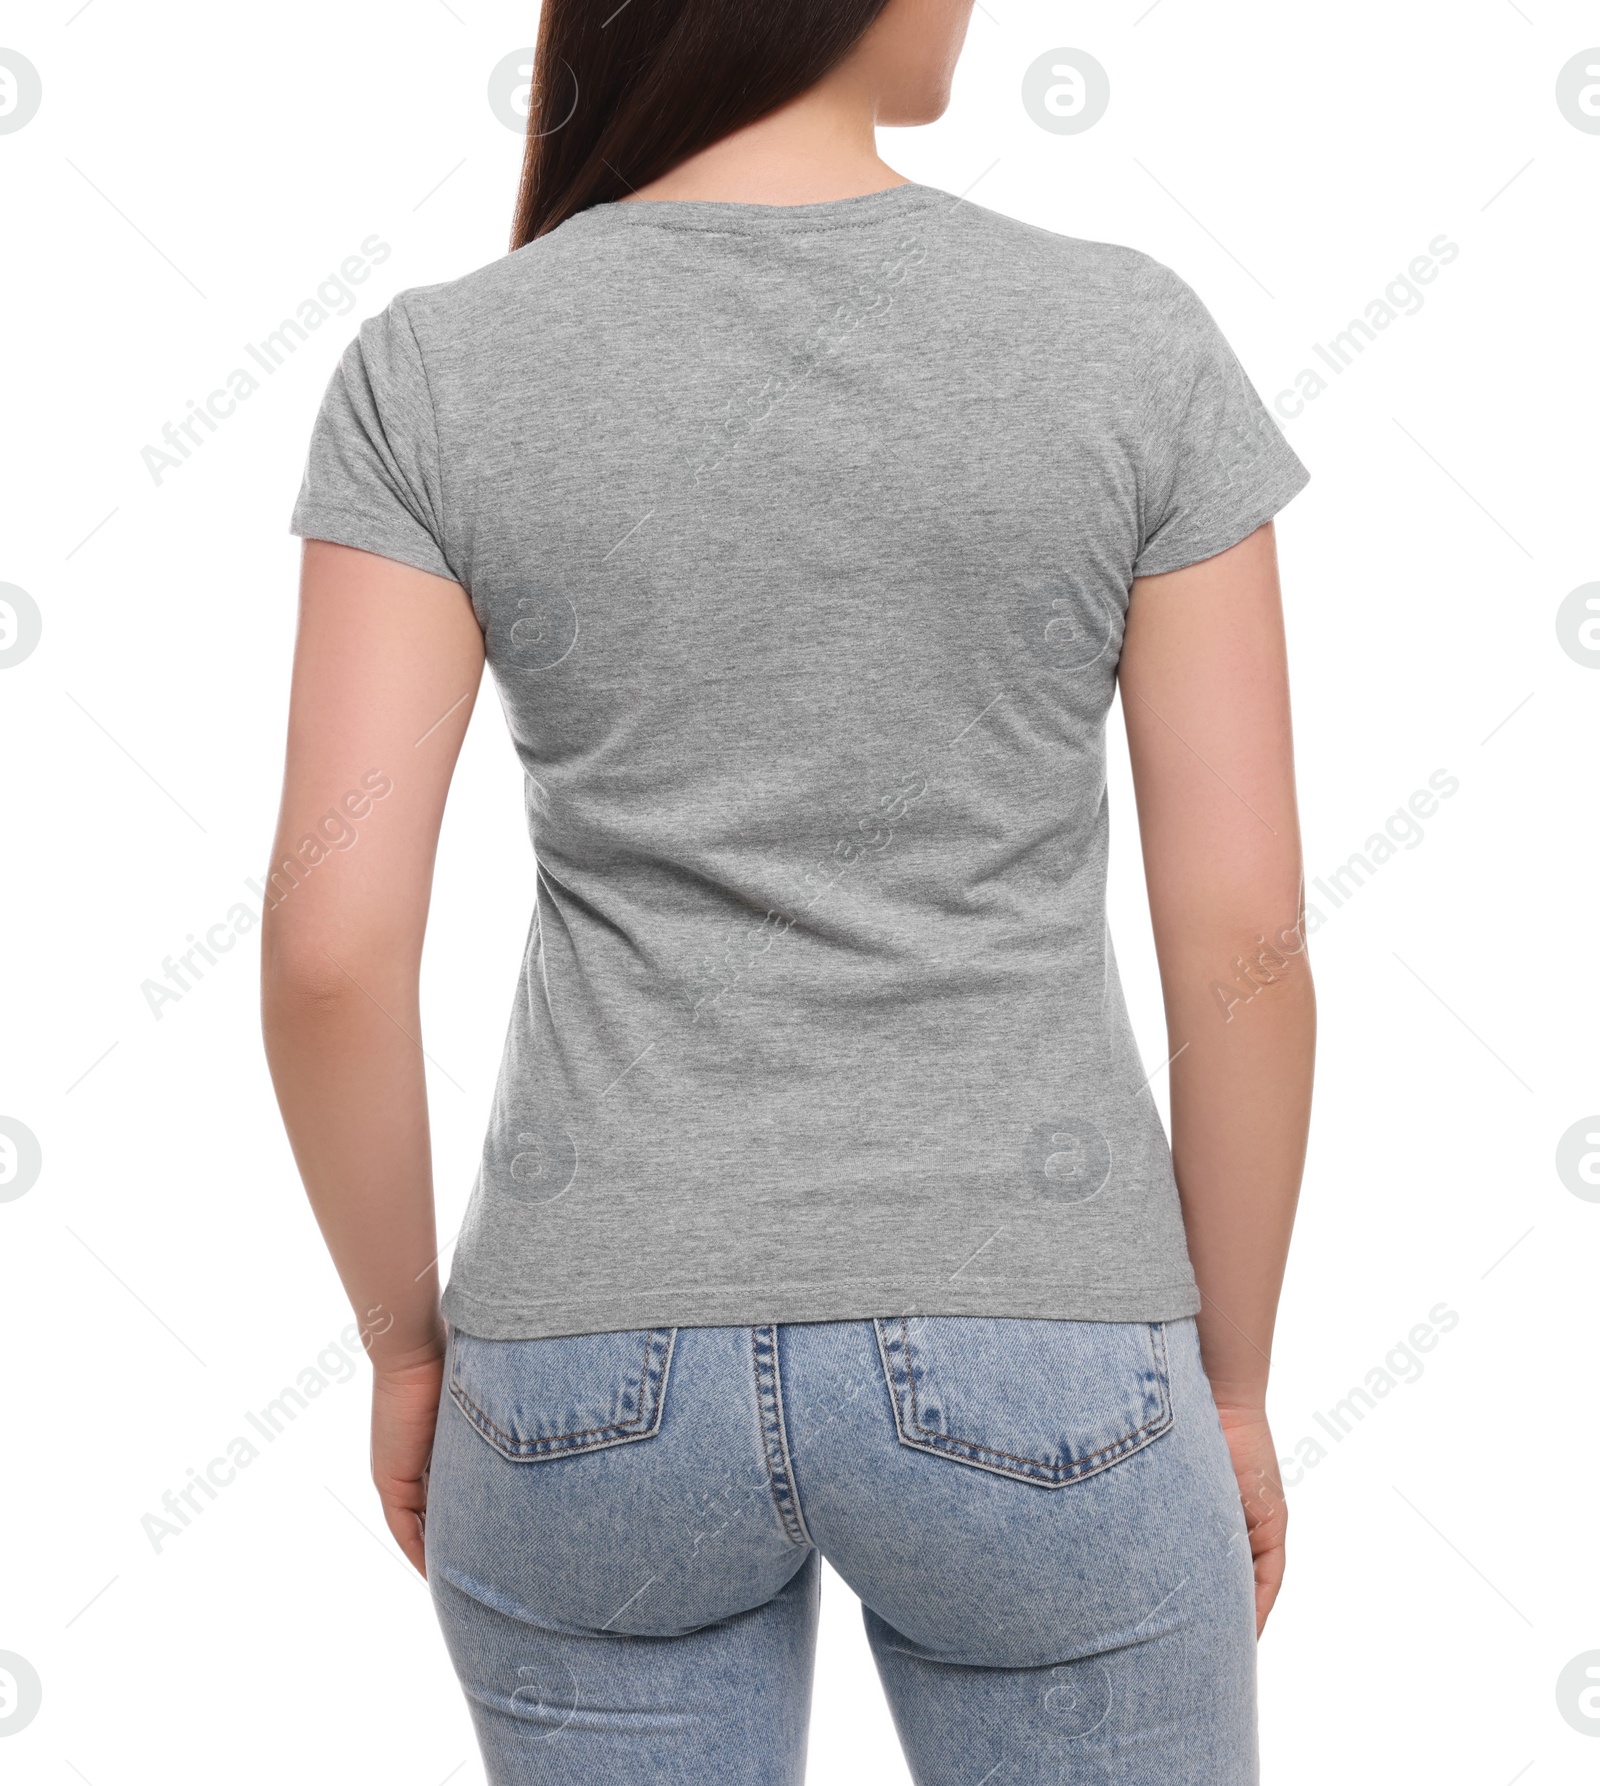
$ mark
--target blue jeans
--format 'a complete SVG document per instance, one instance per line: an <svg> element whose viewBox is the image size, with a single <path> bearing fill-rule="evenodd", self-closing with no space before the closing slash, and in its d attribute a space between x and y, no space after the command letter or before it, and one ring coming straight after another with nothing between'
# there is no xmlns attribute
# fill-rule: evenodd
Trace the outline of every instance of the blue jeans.
<svg viewBox="0 0 1600 1786"><path fill-rule="evenodd" d="M822 1555L861 1597L870 1645L918 1786L1251 1786L1256 1780L1252 1567L1243 1511L1190 1319L1148 1324L898 1317L776 1327L702 1327L497 1342L453 1332L431 1474L426 1543L432 1591L495 1786L770 1786L802 1779Z"/></svg>

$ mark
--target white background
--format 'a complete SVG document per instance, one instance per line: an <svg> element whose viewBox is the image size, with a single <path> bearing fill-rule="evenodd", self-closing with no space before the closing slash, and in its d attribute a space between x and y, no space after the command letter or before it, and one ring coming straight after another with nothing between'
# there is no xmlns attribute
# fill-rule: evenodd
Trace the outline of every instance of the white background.
<svg viewBox="0 0 1600 1786"><path fill-rule="evenodd" d="M1329 387L1284 427L1314 480L1280 520L1309 875L1326 877L1441 769L1460 790L1338 910L1313 937L1323 1064L1271 1402L1282 1453L1316 1437L1326 1455L1294 1470L1290 1582L1262 1647L1265 1781L1590 1782L1600 1747L1559 1715L1557 1673L1599 1643L1593 1299L1600 1211L1557 1176L1557 1140L1595 1110L1594 743L1600 675L1559 648L1556 607L1600 570L1594 531L1599 145L1556 107L1557 71L1600 40L1600 5L1569 0L1403 0L1379 9L1192 0L983 0L945 121L883 143L905 174L1059 231L1138 245L1201 292L1269 402L1317 365ZM40 1138L41 1177L0 1209L5 1398L0 1650L25 1656L44 1683L40 1715L0 1743L9 1779L34 1782L481 1781L469 1724L421 1586L385 1536L366 1476L363 1380L333 1386L158 1553L140 1520L218 1454L349 1320L297 1184L260 1059L253 950L242 944L157 1020L140 985L228 911L267 858L280 764L299 548L285 530L315 406L343 343L395 290L457 276L505 251L520 144L487 103L489 69L534 36L533 8L476 0L323 0L317 4L9 0L0 35L43 75L39 115L0 142L0 300L6 313L0 581L25 588L44 615L39 649L0 676L5 924L0 1110ZM480 701L447 819L424 987L442 1234L454 1232L476 1159L533 889L515 765L493 697ZM158 485L139 456L374 232L393 253L334 319ZM830 1579L813 1727L813 1780L905 1780L849 1594ZM1146 1062L1166 1056L1116 720L1114 929ZM1111 74L1110 111L1081 136L1047 134L1022 109L1023 70L1059 47L1089 50ZM1442 233L1461 249L1424 296L1339 376L1314 355ZM1460 1317L1423 1363L1339 1441L1316 1421L1441 1302Z"/></svg>

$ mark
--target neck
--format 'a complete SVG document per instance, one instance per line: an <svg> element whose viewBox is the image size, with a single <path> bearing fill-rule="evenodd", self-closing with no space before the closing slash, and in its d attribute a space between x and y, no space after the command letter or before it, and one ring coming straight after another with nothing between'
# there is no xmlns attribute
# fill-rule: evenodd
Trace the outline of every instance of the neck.
<svg viewBox="0 0 1600 1786"><path fill-rule="evenodd" d="M624 202L682 200L781 205L798 205L854 197L908 183L877 154L874 94L844 68L781 108L709 146L636 191Z"/></svg>

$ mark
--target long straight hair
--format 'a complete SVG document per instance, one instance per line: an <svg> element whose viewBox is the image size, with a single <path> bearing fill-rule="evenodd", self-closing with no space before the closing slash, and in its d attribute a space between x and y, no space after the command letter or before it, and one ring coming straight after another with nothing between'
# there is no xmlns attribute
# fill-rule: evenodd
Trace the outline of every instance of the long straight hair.
<svg viewBox="0 0 1600 1786"><path fill-rule="evenodd" d="M587 207L622 198L704 148L799 96L848 54L886 5L888 0L543 0L531 86L528 131L511 244L515 251Z"/></svg>

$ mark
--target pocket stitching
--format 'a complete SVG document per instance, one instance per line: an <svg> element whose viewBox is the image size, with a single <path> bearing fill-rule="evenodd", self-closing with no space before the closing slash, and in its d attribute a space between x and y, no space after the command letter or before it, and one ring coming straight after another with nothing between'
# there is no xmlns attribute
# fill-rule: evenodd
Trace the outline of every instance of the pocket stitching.
<svg viewBox="0 0 1600 1786"><path fill-rule="evenodd" d="M520 1440L502 1431L487 1414L472 1401L453 1369L449 1395L469 1421L503 1455L526 1458L600 1449L654 1435L663 1417L665 1388L676 1339L677 1328L645 1330L645 1360L640 1379L641 1410L632 1420L532 1440ZM665 1334L665 1347L659 1363L652 1366L651 1353ZM584 1446L577 1442L586 1439L598 1440Z"/></svg>
<svg viewBox="0 0 1600 1786"><path fill-rule="evenodd" d="M1160 1406L1152 1419L1117 1441L1066 1466L1051 1464L1043 1460L1015 1456L922 1426L918 1412L915 1377L909 1366L910 1342L906 1316L897 1317L902 1330L901 1351L906 1365L897 1368L890 1361L884 1335L885 1319L876 1318L880 1356L888 1381L898 1438L903 1445L929 1453L942 1453L1011 1478L1056 1487L1066 1486L1104 1468L1148 1444L1171 1427L1172 1417L1164 1322L1148 1322ZM906 1431L901 1394L909 1397L913 1427L922 1437L914 1437ZM905 1378L904 1392L896 1382L897 1374ZM1019 1465L1020 1469L1006 1469L1005 1464ZM990 1458L1002 1460L999 1464L984 1461Z"/></svg>

